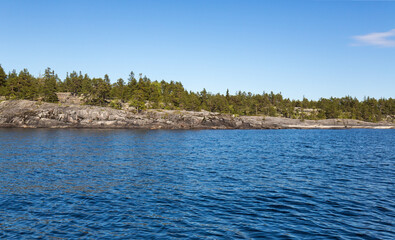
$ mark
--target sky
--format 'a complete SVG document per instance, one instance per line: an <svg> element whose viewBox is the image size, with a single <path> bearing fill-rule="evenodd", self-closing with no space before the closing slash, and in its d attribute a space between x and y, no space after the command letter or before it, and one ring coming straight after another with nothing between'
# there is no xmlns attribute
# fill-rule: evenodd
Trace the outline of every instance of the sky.
<svg viewBox="0 0 395 240"><path fill-rule="evenodd" d="M108 73L112 82L122 77L126 82L130 72L142 73L152 80L181 81L187 90L200 91L204 88L213 93L225 93L228 88L231 94L240 90L256 94L266 92L282 93L284 97L295 99L306 97L310 99L350 96L362 99L368 96L378 98L395 98L395 1L311 0L192 0L90 1L86 0L48 1L0 1L0 63L6 71L27 69L36 77L48 67L52 68L63 80L67 72L81 71L92 77L102 77Z"/></svg>

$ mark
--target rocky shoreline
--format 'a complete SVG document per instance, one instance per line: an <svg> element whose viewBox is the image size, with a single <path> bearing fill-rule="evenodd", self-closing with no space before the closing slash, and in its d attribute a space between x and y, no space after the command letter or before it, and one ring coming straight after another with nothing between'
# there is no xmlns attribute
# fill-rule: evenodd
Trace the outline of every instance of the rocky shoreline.
<svg viewBox="0 0 395 240"><path fill-rule="evenodd" d="M395 124L386 122L375 123L346 119L304 120L275 117L251 116L235 116L204 111L198 112L171 110L148 110L137 113L130 111L113 109L113 108L84 105L62 104L57 104L23 100L11 100L0 102L0 128L68 128L127 129L335 129L358 128L389 129L395 129Z"/></svg>

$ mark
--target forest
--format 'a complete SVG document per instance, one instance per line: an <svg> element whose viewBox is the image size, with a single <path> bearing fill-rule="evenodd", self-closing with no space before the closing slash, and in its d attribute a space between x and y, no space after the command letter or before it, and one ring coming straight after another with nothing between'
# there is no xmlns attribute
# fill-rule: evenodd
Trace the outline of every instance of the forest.
<svg viewBox="0 0 395 240"><path fill-rule="evenodd" d="M0 96L8 100L21 99L50 102L54 103L58 102L57 92L69 92L76 96L83 98L85 104L112 107L120 110L125 104L139 111L147 109L161 109L199 111L203 110L238 115L255 115L272 116L301 119L310 119L314 120L336 118L355 119L373 122L384 121L394 122L395 110L395 99L389 98L382 98L378 99L366 97L362 100L348 96L340 98L322 98L318 100L310 100L305 98L301 100L293 100L286 98L280 93L269 93L255 94L239 91L231 95L227 89L226 94L214 94L204 89L199 92L187 91L180 82L152 81L141 73L137 77L132 71L126 81L121 78L112 84L108 75L101 78L92 78L85 74L74 71L68 74L63 81L48 67L43 75L34 78L26 68L19 72L12 70L7 74L0 64Z"/></svg>

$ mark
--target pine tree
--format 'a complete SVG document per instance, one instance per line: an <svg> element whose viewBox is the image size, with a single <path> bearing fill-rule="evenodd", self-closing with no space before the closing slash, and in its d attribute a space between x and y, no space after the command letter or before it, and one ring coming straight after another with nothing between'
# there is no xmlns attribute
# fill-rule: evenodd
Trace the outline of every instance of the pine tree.
<svg viewBox="0 0 395 240"><path fill-rule="evenodd" d="M85 99L89 98L92 92L92 81L88 75L86 73L82 79L81 89L81 93L84 95Z"/></svg>
<svg viewBox="0 0 395 240"><path fill-rule="evenodd" d="M45 71L44 79L43 92L43 101L50 102L58 102L58 98L56 93L57 87L56 85L57 83L58 76L49 68L48 67Z"/></svg>
<svg viewBox="0 0 395 240"><path fill-rule="evenodd" d="M126 102L126 88L124 80L121 78L117 80L117 82L112 85L111 92L111 97L118 99L124 102L125 100Z"/></svg>
<svg viewBox="0 0 395 240"><path fill-rule="evenodd" d="M94 78L91 80L92 86L91 91L90 100L88 101L90 104L103 106L106 105L108 97L109 97L111 89L111 87L109 83L109 79L107 75L106 74L105 79L99 78Z"/></svg>
<svg viewBox="0 0 395 240"><path fill-rule="evenodd" d="M0 64L0 96L3 96L8 95L7 92L6 83L7 79L7 75L4 71L4 70L1 66Z"/></svg>
<svg viewBox="0 0 395 240"><path fill-rule="evenodd" d="M39 88L37 79L32 76L28 71L29 70L25 69L19 73L18 77L21 84L20 92L20 96L17 98L23 99L34 100L38 97L39 93Z"/></svg>
<svg viewBox="0 0 395 240"><path fill-rule="evenodd" d="M70 92L74 95L78 95L82 93L82 84L83 78L80 72L79 76L75 71L74 71L69 74L67 74L66 78L64 81L64 90Z"/></svg>
<svg viewBox="0 0 395 240"><path fill-rule="evenodd" d="M7 75L1 65L0 63L0 87L4 87L6 84Z"/></svg>

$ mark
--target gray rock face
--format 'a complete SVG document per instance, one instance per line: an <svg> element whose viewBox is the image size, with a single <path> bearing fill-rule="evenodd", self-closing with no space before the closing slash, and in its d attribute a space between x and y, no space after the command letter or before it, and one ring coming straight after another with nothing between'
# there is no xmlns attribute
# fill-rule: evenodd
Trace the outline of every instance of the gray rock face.
<svg viewBox="0 0 395 240"><path fill-rule="evenodd" d="M130 111L111 109L113 108L82 105L71 105L44 103L24 100L0 101L0 127L48 128L119 128L142 129L254 129L307 128L395 128L394 123L372 123L353 120L336 119L322 120L309 120L301 121L296 119L292 119L273 117L249 116L235 117L231 115L215 113L204 111L199 112L168 110L149 110L136 114Z"/></svg>

